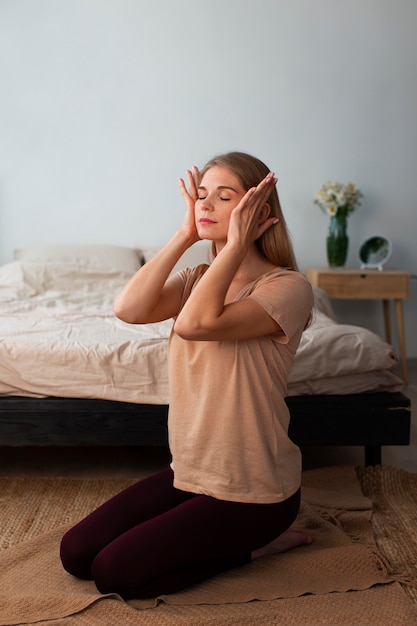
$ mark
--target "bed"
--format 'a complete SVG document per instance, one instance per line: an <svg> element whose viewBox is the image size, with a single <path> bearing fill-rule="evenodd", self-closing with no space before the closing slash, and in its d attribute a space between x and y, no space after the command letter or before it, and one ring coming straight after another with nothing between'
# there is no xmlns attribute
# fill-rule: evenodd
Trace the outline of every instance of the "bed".
<svg viewBox="0 0 417 626"><path fill-rule="evenodd" d="M115 318L112 307L115 296L133 273L154 254L155 250L99 245L91 246L49 245L16 249L13 261L0 267L0 446L89 445L158 446L167 444L168 385L166 354L171 321L139 326L126 324ZM366 464L381 463L381 446L409 444L411 402L403 393L403 381L394 373L398 358L392 347L368 329L338 323L326 293L316 287L312 325L304 332L289 379L287 403L291 412L290 435L298 445L364 446ZM207 260L207 247L196 245L181 261L175 269Z"/></svg>

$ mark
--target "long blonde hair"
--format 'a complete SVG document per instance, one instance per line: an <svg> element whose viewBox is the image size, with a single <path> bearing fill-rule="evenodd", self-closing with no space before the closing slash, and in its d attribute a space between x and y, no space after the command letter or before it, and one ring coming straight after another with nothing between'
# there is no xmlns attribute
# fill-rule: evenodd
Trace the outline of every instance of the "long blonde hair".
<svg viewBox="0 0 417 626"><path fill-rule="evenodd" d="M279 217L279 223L275 226L268 229L255 243L263 256L277 266L297 270L297 264L291 240L281 208L276 187L275 186L268 200L270 207L270 217ZM233 172L238 178L246 191L253 187L257 186L270 170L262 161L248 154L241 152L231 152L211 158L200 172L200 181L208 170L215 166L223 167ZM212 248L212 255L216 256L216 251L213 243Z"/></svg>

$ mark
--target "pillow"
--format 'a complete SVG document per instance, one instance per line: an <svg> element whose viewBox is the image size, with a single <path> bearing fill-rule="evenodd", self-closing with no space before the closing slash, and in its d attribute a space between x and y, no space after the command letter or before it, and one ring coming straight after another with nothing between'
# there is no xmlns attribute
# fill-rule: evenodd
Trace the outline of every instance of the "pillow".
<svg viewBox="0 0 417 626"><path fill-rule="evenodd" d="M100 269L67 263L49 263L21 262L25 285L30 286L38 295L53 291L61 293L99 293L116 295L133 275L125 271Z"/></svg>
<svg viewBox="0 0 417 626"><path fill-rule="evenodd" d="M398 357L392 346L370 330L361 327L350 325L336 324L328 318L330 322L326 325L313 323L303 333L295 358L294 364L289 376L292 382L296 382L322 378L332 377L376 370L391 369L398 363Z"/></svg>
<svg viewBox="0 0 417 626"><path fill-rule="evenodd" d="M142 252L133 248L113 245L87 244L83 245L59 244L51 245L34 246L15 250L13 259L26 262L49 263L66 263L95 269L106 270L113 270L125 272L132 274L138 270L142 263Z"/></svg>
<svg viewBox="0 0 417 626"><path fill-rule="evenodd" d="M55 297L64 294L90 294L95 293L106 294L114 297L132 276L131 272L115 270L98 269L69 263L13 261L0 267L0 301L33 298L47 294L51 297L51 292L56 292Z"/></svg>
<svg viewBox="0 0 417 626"><path fill-rule="evenodd" d="M337 322L336 316L332 307L330 299L326 291L321 288L312 285L312 289L314 298L314 306L315 310L322 313L335 322Z"/></svg>
<svg viewBox="0 0 417 626"><path fill-rule="evenodd" d="M11 262L0 266L0 300L15 300L24 297L30 298L36 295L37 291L36 287L26 281L26 278L20 261L13 261Z"/></svg>

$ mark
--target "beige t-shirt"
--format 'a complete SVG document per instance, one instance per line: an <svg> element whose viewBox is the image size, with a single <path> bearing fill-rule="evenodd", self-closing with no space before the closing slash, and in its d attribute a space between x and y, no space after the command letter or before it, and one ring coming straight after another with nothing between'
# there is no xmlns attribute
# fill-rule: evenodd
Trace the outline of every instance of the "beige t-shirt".
<svg viewBox="0 0 417 626"><path fill-rule="evenodd" d="M283 332L243 341L193 341L181 339L173 330L170 338L168 354L170 401L168 426L170 447L173 461L175 488L190 492L209 495L222 500L253 503L272 503L284 500L296 492L301 483L301 453L288 437L289 412L285 402L287 379L302 332L313 304L312 290L305 277L297 272L277 268L245 287L235 300L252 297L277 321ZM203 265L179 273L176 279L183 284L184 303L208 266Z"/></svg>

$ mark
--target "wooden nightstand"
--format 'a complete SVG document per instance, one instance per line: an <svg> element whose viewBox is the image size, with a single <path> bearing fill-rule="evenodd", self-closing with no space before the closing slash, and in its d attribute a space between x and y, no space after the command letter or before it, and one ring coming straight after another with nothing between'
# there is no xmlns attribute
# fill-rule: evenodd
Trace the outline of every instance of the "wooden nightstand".
<svg viewBox="0 0 417 626"><path fill-rule="evenodd" d="M308 267L305 273L311 284L324 289L331 298L346 299L380 299L383 303L386 342L391 343L390 299L394 301L403 379L407 383L407 369L405 336L402 300L409 297L410 273L402 270L347 269L333 270L326 268L320 268Z"/></svg>

